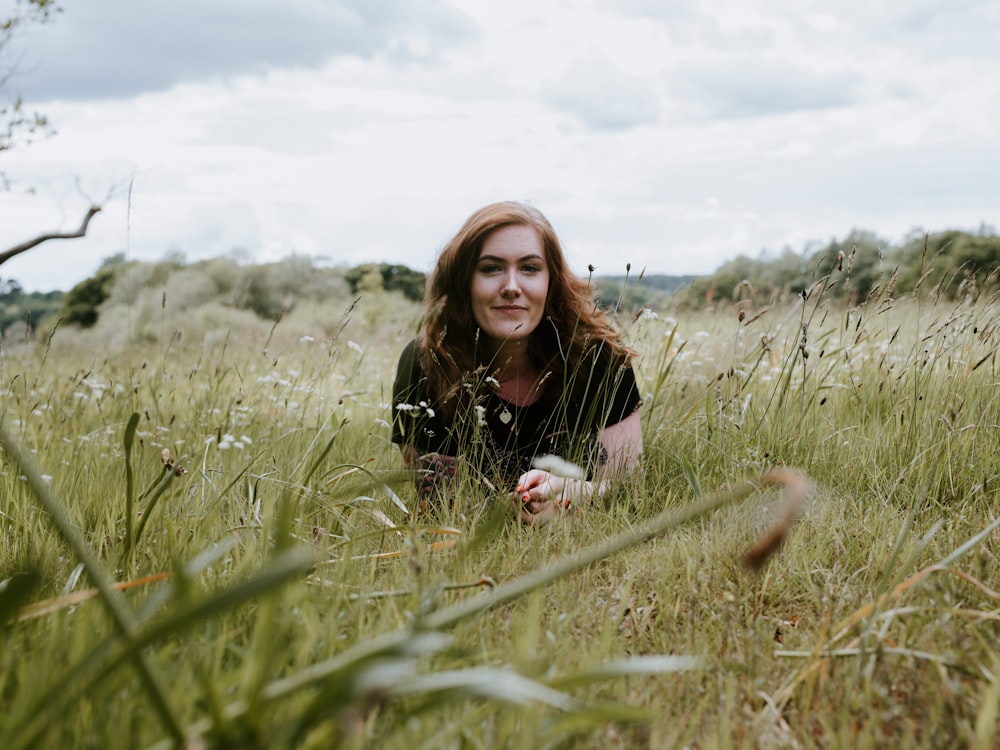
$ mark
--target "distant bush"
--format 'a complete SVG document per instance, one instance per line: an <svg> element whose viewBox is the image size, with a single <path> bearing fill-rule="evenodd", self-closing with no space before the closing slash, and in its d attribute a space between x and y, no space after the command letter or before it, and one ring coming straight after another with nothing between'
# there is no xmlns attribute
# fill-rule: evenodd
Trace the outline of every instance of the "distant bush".
<svg viewBox="0 0 1000 750"><path fill-rule="evenodd" d="M661 309L669 306L675 293L686 288L698 277L691 275L657 275L618 276L608 276L594 277L592 281L595 297L599 305L606 308L610 307L633 313L644 307L652 309Z"/></svg>
<svg viewBox="0 0 1000 750"><path fill-rule="evenodd" d="M70 325L75 324L85 328L93 326L97 322L98 316L98 308L108 297L116 276L117 267L103 267L93 276L77 284L63 297L60 315L64 324Z"/></svg>
<svg viewBox="0 0 1000 750"><path fill-rule="evenodd" d="M0 337L5 335L30 337L39 324L56 315L61 308L63 294L58 291L45 293L37 292L26 293L17 281L10 279L0 280Z"/></svg>
<svg viewBox="0 0 1000 750"><path fill-rule="evenodd" d="M426 275L402 265L381 263L369 263L354 267L344 272L344 278L350 286L353 293L365 290L372 290L377 282L381 280L381 289L389 292L396 291L401 293L408 299L419 302L423 300L426 281Z"/></svg>
<svg viewBox="0 0 1000 750"><path fill-rule="evenodd" d="M947 298L953 298L971 289L989 287L997 284L997 275L1000 270L1000 236L983 232L974 235L954 230L930 235L913 237L902 247L901 256L904 267L900 274L899 286L901 291L913 291L921 288L942 294Z"/></svg>
<svg viewBox="0 0 1000 750"><path fill-rule="evenodd" d="M742 255L724 264L713 274L696 279L677 299L689 306L752 300L761 305L794 295L808 295L810 290L821 284L827 294L858 304L878 293L890 296L922 291L952 299L962 294L996 286L1000 267L1000 237L985 228L978 234L956 231L910 237L902 246L896 246L868 231L854 230L842 240L834 240L819 250L800 254L787 249L775 257L762 256L756 259Z"/></svg>
<svg viewBox="0 0 1000 750"><path fill-rule="evenodd" d="M95 276L82 282L67 296L73 305L71 321L83 326L92 326L98 317L117 307L132 308L136 320L143 321L154 315L157 307L177 312L212 305L250 311L262 319L272 321L307 300L347 300L351 294L348 284L338 270L317 267L310 259L300 256L262 265L242 265L233 258L218 258L187 264L176 254L159 263L120 262L110 259Z"/></svg>

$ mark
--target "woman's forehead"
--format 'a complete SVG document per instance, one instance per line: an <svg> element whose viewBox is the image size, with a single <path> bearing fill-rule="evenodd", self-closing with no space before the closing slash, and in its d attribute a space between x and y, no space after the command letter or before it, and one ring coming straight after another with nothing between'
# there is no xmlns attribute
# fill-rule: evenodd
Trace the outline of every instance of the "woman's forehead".
<svg viewBox="0 0 1000 750"><path fill-rule="evenodd" d="M479 257L500 257L545 256L544 244L540 233L533 226L518 224L514 224L497 228L485 238L480 249Z"/></svg>

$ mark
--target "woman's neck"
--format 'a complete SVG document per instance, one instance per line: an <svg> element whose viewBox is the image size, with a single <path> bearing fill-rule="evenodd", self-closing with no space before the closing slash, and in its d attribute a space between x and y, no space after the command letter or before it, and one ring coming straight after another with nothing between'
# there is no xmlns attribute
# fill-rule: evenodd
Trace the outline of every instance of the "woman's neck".
<svg viewBox="0 0 1000 750"><path fill-rule="evenodd" d="M509 340L500 343L495 347L489 360L491 373L497 380L501 382L526 375L532 375L537 374L529 353L527 340Z"/></svg>
<svg viewBox="0 0 1000 750"><path fill-rule="evenodd" d="M492 377L498 382L497 392L500 397L517 405L527 405L537 400L540 394L538 387L539 372L530 356L526 340L503 342L494 353L490 369Z"/></svg>

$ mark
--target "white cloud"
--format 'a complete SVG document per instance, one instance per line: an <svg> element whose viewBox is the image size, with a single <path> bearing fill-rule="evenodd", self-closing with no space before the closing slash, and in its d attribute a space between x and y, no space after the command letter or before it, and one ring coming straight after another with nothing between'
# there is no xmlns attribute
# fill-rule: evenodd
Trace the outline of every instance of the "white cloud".
<svg viewBox="0 0 1000 750"><path fill-rule="evenodd" d="M97 98L131 96L166 89L183 82L221 80L243 74L263 74L274 68L317 68L332 59L350 56L371 59L379 57L401 64L413 61L432 62L437 46L450 46L475 36L476 29L459 10L441 0L298 0L276 3L271 0L147 0L125 3L108 0L90 0L70 6L53 24L36 29L26 41L23 83L31 98Z"/></svg>
<svg viewBox="0 0 1000 750"><path fill-rule="evenodd" d="M655 82L624 73L607 60L598 56L575 62L562 78L545 84L542 88L543 97L550 105L568 112L580 120L587 128L599 131L628 129L639 126L655 124L659 115L659 98Z"/></svg>
<svg viewBox="0 0 1000 750"><path fill-rule="evenodd" d="M816 71L782 60L750 58L732 58L719 61L681 64L667 73L667 85L672 97L709 120L770 115L805 110L818 110L845 107L858 101L861 88L861 77L852 70Z"/></svg>
<svg viewBox="0 0 1000 750"><path fill-rule="evenodd" d="M0 169L36 194L0 193L0 248L55 228L75 228L91 199L106 203L86 239L44 245L1 268L30 289L65 288L94 272L101 259L120 251L148 261L178 250L192 260L242 249L261 262L300 252L351 265L376 258L428 271L435 254L471 211L490 200L531 199L553 219L578 270L592 262L603 273L621 273L626 262L651 272L706 273L731 256L831 239L860 227L897 240L911 229L975 228L995 216L1000 166L1000 101L988 93L1000 89L998 11L988 3L810 3L806 9L785 0L661 3L652 0L462 3L460 11L441 1L319 4L317 0L211 4L152 2L127 6L97 0L72 6L51 26L37 30L37 40L87 42L94 59L81 59L73 95L38 103L60 131L55 137L3 154ZM140 55L146 26L168 31L181 62L169 62L155 44ZM36 72L51 94L72 55ZM195 17L215 19L204 29L188 31ZM132 179L131 211L123 187Z"/></svg>

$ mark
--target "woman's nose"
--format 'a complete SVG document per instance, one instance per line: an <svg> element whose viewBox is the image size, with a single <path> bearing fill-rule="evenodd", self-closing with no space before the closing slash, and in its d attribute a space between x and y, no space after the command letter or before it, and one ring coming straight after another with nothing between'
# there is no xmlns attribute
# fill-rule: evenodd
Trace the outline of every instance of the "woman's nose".
<svg viewBox="0 0 1000 750"><path fill-rule="evenodd" d="M512 270L505 275L502 293L509 296L516 296L520 294L520 286L516 271Z"/></svg>

